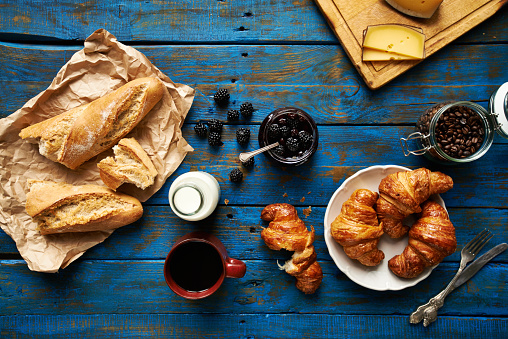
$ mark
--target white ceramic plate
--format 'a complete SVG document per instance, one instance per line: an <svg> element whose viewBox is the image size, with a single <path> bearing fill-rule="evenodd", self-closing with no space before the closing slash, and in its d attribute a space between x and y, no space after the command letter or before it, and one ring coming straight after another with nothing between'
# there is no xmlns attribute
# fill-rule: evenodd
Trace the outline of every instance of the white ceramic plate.
<svg viewBox="0 0 508 339"><path fill-rule="evenodd" d="M426 268L421 275L412 279L406 279L398 277L389 270L388 265L388 261L394 256L402 253L408 242L407 236L400 239L392 239L388 235L383 234L377 247L384 252L385 258L378 266L372 267L368 267L361 264L356 260L350 259L345 253L341 245L336 242L331 235L330 226L333 221L339 214L343 203L347 200L356 189L364 188L378 193L378 187L381 180L388 175L403 170L411 170L404 167L392 165L386 166L373 166L359 171L345 181L335 192L329 202L326 211L324 221L324 234L326 243L330 254L338 268L344 273L353 281L360 285L373 290L400 290L415 285L430 275L433 267ZM438 194L431 197L431 198L445 208L444 202ZM403 223L410 225L416 220L413 216L409 216Z"/></svg>

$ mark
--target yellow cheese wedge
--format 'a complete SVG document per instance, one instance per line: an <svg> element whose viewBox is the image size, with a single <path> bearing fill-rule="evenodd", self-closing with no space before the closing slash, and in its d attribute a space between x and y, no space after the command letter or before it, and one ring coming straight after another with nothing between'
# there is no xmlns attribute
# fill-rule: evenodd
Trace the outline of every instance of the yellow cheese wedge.
<svg viewBox="0 0 508 339"><path fill-rule="evenodd" d="M394 24L388 24L384 25L368 26L364 38L363 47L370 48L376 50L399 54L405 56L412 57L418 59L423 59L424 55L425 35L418 31L407 26Z"/></svg>
<svg viewBox="0 0 508 339"><path fill-rule="evenodd" d="M377 50L365 47L364 49L363 47L363 52L362 57L363 61L379 61L400 60L419 60L416 58L407 56L389 52Z"/></svg>
<svg viewBox="0 0 508 339"><path fill-rule="evenodd" d="M442 2L444 0L386 0L386 2L399 11L405 14L416 17L423 18L430 18L435 12Z"/></svg>

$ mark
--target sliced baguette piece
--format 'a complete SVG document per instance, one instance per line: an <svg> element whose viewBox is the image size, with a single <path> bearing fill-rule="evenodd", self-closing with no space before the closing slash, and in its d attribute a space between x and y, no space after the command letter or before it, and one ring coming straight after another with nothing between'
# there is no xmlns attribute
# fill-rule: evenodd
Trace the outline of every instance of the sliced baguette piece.
<svg viewBox="0 0 508 339"><path fill-rule="evenodd" d="M75 108L54 117L22 129L19 135L22 139L26 139L30 142L39 143L39 153L53 161L58 162L71 169L75 169L83 163L98 154L110 148L134 128L162 98L165 90L164 84L158 78L141 78L132 81L104 96L87 104Z"/></svg>
<svg viewBox="0 0 508 339"><path fill-rule="evenodd" d="M58 233L77 232L100 231L118 228L129 224L139 219L143 213L142 205L136 198L110 190L109 188L97 185L85 185L77 186L65 183L37 180L28 180L27 184L29 188L25 207L27 212L38 224L38 230L44 235Z"/></svg>
<svg viewBox="0 0 508 339"><path fill-rule="evenodd" d="M110 188L116 191L117 188L124 183L131 183L142 189L145 189L154 184L154 180L158 173L150 158L137 141L133 138L124 138L119 141L118 145L113 147L115 156L106 158L101 161L97 165L99 169L102 181Z"/></svg>

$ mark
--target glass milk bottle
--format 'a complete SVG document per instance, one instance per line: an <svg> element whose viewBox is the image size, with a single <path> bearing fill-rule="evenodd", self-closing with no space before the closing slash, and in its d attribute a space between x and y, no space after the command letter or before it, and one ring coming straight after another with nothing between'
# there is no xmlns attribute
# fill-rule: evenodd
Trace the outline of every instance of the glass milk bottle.
<svg viewBox="0 0 508 339"><path fill-rule="evenodd" d="M216 179L211 175L205 172L198 171L194 171L183 174L174 181L170 187L168 197L171 208L176 215L185 220L192 221L196 221L201 220L209 216L215 209L218 203L220 195L220 186Z"/></svg>

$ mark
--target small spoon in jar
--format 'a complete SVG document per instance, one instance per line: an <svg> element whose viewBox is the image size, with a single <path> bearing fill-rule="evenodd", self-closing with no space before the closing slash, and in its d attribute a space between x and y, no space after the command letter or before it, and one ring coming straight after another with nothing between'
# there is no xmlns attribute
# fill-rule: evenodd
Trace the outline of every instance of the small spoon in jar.
<svg viewBox="0 0 508 339"><path fill-rule="evenodd" d="M278 146L279 144L279 142L274 142L276 143L271 144L256 150L250 152L246 152L242 153L239 155L239 159L242 163L247 161L254 156L261 153Z"/></svg>

